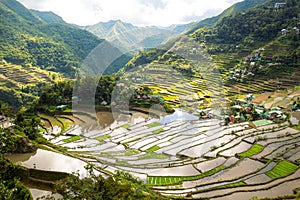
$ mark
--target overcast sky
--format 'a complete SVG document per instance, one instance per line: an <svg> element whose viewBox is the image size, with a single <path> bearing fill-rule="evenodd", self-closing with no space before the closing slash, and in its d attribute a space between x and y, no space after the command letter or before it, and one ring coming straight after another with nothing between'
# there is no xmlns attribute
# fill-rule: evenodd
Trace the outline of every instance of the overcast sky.
<svg viewBox="0 0 300 200"><path fill-rule="evenodd" d="M233 4L243 0L17 0L28 8L43 11L51 11L62 17L66 22L81 25L91 25L100 22L105 22L111 20L120 20L131 23L135 25L142 26L154 25L161 26L166 26L174 24L181 24L199 20L216 15Z"/></svg>

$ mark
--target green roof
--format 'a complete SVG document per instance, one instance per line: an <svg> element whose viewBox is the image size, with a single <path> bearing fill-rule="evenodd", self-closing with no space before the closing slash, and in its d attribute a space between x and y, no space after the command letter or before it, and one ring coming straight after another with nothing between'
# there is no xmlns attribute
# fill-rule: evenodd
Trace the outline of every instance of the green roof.
<svg viewBox="0 0 300 200"><path fill-rule="evenodd" d="M270 124L274 123L273 122L269 120L263 119L261 120L253 121L252 123L256 126L254 127L258 127Z"/></svg>

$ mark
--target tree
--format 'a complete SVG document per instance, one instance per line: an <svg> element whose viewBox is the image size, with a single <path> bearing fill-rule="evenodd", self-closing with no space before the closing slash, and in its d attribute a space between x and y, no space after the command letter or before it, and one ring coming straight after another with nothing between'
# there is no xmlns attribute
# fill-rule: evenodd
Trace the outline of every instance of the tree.
<svg viewBox="0 0 300 200"><path fill-rule="evenodd" d="M63 180L58 184L56 190L66 199L79 200L83 199L90 200L96 199L101 200L133 199L156 200L164 200L168 198L161 195L153 191L148 188L140 181L135 178L129 174L125 172L118 172L112 177L105 179L101 175L97 176L92 173L92 168L88 167L87 168L91 176L81 179L80 179L78 174L74 174ZM51 199L51 197L47 197L46 199Z"/></svg>
<svg viewBox="0 0 300 200"><path fill-rule="evenodd" d="M11 109L10 106L6 103L2 101L0 101L0 115L9 116L10 114Z"/></svg>

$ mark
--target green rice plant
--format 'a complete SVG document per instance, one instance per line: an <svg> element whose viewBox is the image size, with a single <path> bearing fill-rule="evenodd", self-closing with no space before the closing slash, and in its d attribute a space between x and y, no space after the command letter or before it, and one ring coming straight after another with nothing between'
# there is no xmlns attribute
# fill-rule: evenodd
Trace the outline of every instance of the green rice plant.
<svg viewBox="0 0 300 200"><path fill-rule="evenodd" d="M128 165L128 162L126 161L117 161L116 164L119 165L126 165L124 166Z"/></svg>
<svg viewBox="0 0 300 200"><path fill-rule="evenodd" d="M165 131L163 128L158 129L151 132L154 134L158 134L161 133Z"/></svg>
<svg viewBox="0 0 300 200"><path fill-rule="evenodd" d="M251 148L244 152L236 154L240 157L249 157L253 155L255 155L263 151L264 148L265 147L259 144L254 144Z"/></svg>
<svg viewBox="0 0 300 200"><path fill-rule="evenodd" d="M95 139L99 141L104 141L102 140L112 137L110 135L106 134L104 135L102 135L95 138Z"/></svg>
<svg viewBox="0 0 300 200"><path fill-rule="evenodd" d="M153 122L153 123L146 125L150 128L157 127L157 126L161 126L162 124L158 122Z"/></svg>
<svg viewBox="0 0 300 200"><path fill-rule="evenodd" d="M233 183L232 183L220 186L219 186L214 189L223 189L237 187L241 186L246 185L246 183L242 181L239 182Z"/></svg>
<svg viewBox="0 0 300 200"><path fill-rule="evenodd" d="M46 132L48 131L44 128L43 128L39 129L40 134L41 133Z"/></svg>
<svg viewBox="0 0 300 200"><path fill-rule="evenodd" d="M64 143L68 143L76 141L82 139L82 136L77 135L75 136L74 136L70 138L62 140Z"/></svg>
<svg viewBox="0 0 300 200"><path fill-rule="evenodd" d="M65 120L65 119L58 117L55 118L62 124L63 130L63 131L66 130L68 126Z"/></svg>
<svg viewBox="0 0 300 200"><path fill-rule="evenodd" d="M130 142L131 143L136 142L137 141L141 139L142 138L138 138L131 140L122 144L126 145L124 146L128 146Z"/></svg>
<svg viewBox="0 0 300 200"><path fill-rule="evenodd" d="M132 150L127 150L124 154L125 156L129 156L134 155L141 153L139 151L135 149L130 149Z"/></svg>
<svg viewBox="0 0 300 200"><path fill-rule="evenodd" d="M277 163L277 164L273 169L265 173L268 176L273 179L275 179L287 176L295 172L298 168L298 166L288 161L284 160Z"/></svg>
<svg viewBox="0 0 300 200"><path fill-rule="evenodd" d="M126 129L129 129L130 127L130 125L129 124L125 124L120 127L122 127Z"/></svg>
<svg viewBox="0 0 300 200"><path fill-rule="evenodd" d="M51 124L52 127L57 126L63 129L63 125L60 123L62 122L60 122L55 118L51 116L39 113L39 118L40 116L43 120L44 119L48 120Z"/></svg>
<svg viewBox="0 0 300 200"><path fill-rule="evenodd" d="M193 176L148 176L148 177L147 181L149 185L173 185L182 183L182 181L187 181L198 180L202 178L210 176L224 169L229 168L226 166L222 165L213 169L201 174Z"/></svg>
<svg viewBox="0 0 300 200"><path fill-rule="evenodd" d="M156 145L154 146L153 146L147 149L146 151L149 153L151 153L155 151L160 149L160 147Z"/></svg>
<svg viewBox="0 0 300 200"><path fill-rule="evenodd" d="M157 154L153 153L149 153L147 154L141 155L137 158L140 159L164 159L168 158L168 156L164 154Z"/></svg>

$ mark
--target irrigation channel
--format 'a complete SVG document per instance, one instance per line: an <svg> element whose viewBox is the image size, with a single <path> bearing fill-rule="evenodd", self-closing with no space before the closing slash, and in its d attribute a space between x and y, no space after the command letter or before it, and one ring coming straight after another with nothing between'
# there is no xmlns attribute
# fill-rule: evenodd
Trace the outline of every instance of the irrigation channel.
<svg viewBox="0 0 300 200"><path fill-rule="evenodd" d="M221 125L221 120L215 119L199 120L197 116L192 115L177 109L173 114L161 117L150 117L143 113L137 113L125 116L118 121L107 119L106 127L101 129L85 126L88 122L89 115L73 115L72 119L77 119L81 124L74 123L65 134L57 137L48 135L47 138L53 143L68 149L68 153L71 157L39 149L35 154L13 155L9 157L14 161L29 168L34 166L38 169L68 172L68 173L78 171L81 176L86 176L84 166L88 163L93 165L97 171L105 176L113 173L117 170L123 170L132 174L142 180L151 187L165 195L189 199L194 198L225 199L248 199L254 196L260 197L293 194L299 186L300 172L299 166L300 158L300 135L298 130L291 128L288 122L280 124L269 124L254 128L249 126L248 122L226 126ZM109 113L97 113L98 118L103 115L107 117Z"/></svg>

